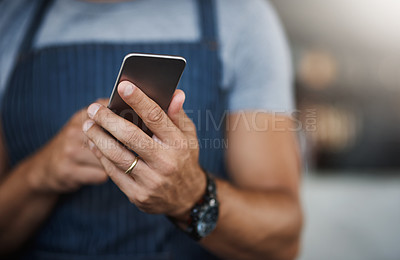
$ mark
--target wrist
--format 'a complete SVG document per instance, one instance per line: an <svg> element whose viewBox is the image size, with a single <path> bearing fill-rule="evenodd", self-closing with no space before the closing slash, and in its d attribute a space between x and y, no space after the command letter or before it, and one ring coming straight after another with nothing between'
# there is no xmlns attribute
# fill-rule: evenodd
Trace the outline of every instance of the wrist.
<svg viewBox="0 0 400 260"><path fill-rule="evenodd" d="M168 214L169 217L174 219L175 221L183 223L187 223L187 222L190 217L190 215L191 211L196 204L201 200L206 192L207 180L206 173L203 169L199 168L197 176L198 176L197 180L194 182L193 187L194 187L190 192L192 196L190 196L191 198L181 210L174 214Z"/></svg>
<svg viewBox="0 0 400 260"><path fill-rule="evenodd" d="M218 220L219 212L219 203L217 197L217 188L215 180L209 173L205 173L206 181L206 186L205 191L203 195L199 201L192 207L189 213L189 217L187 219L179 221L173 218L170 218L174 223L192 238L197 241L209 235L215 229Z"/></svg>
<svg viewBox="0 0 400 260"><path fill-rule="evenodd" d="M36 193L48 193L52 190L47 187L46 182L46 175L47 167L44 160L39 156L33 156L35 157L31 157L23 167L22 170L26 176L26 178L29 188Z"/></svg>

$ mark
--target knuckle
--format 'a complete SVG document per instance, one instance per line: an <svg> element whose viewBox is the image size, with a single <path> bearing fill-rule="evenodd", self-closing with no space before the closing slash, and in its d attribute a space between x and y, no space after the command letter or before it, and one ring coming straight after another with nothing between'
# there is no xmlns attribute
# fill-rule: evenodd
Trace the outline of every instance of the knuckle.
<svg viewBox="0 0 400 260"><path fill-rule="evenodd" d="M130 100L133 105L137 106L141 106L145 105L147 101L146 98L145 94L144 93L140 93L140 90L139 93L138 93L131 98L131 100Z"/></svg>
<svg viewBox="0 0 400 260"><path fill-rule="evenodd" d="M110 150L112 151L109 155L109 159L114 162L119 162L124 159L123 152L119 149L112 149L114 150Z"/></svg>
<svg viewBox="0 0 400 260"><path fill-rule="evenodd" d="M156 106L155 106L151 108L150 108L149 112L147 116L147 120L151 123L156 124L162 122L162 121L164 117L164 112L160 107Z"/></svg>
<svg viewBox="0 0 400 260"><path fill-rule="evenodd" d="M68 181L66 180L71 181L73 178L73 169L72 171L71 167L67 167L66 164L61 164L66 166L62 167L64 166L62 166L58 169L59 175L61 178L62 179Z"/></svg>
<svg viewBox="0 0 400 260"><path fill-rule="evenodd" d="M141 206L145 206L149 204L150 196L148 192L143 192L137 195L137 201Z"/></svg>
<svg viewBox="0 0 400 260"><path fill-rule="evenodd" d="M190 161L190 160L192 156L192 155L191 151L184 151L186 152L181 152L180 155L179 155L183 162L184 161Z"/></svg>
<svg viewBox="0 0 400 260"><path fill-rule="evenodd" d="M135 144L139 142L139 137L136 131L133 130L131 131L128 130L127 133L127 140L126 138L127 143L131 144Z"/></svg>
<svg viewBox="0 0 400 260"><path fill-rule="evenodd" d="M177 164L175 162L171 161L167 161L163 163L163 169L164 169L163 171L165 175L171 175L177 172L178 168Z"/></svg>
<svg viewBox="0 0 400 260"><path fill-rule="evenodd" d="M100 184L106 182L108 180L108 176L104 173L105 174L99 174L99 175L95 177L97 178L93 180L94 182Z"/></svg>
<svg viewBox="0 0 400 260"><path fill-rule="evenodd" d="M64 154L67 158L71 158L75 156L76 150L74 146L70 144L66 144L68 145L65 145L63 150Z"/></svg>
<svg viewBox="0 0 400 260"><path fill-rule="evenodd" d="M126 197L128 198L129 202L136 205L137 204L138 204L137 196L136 195L133 191L129 190L125 192Z"/></svg>
<svg viewBox="0 0 400 260"><path fill-rule="evenodd" d="M174 147L176 151L180 154L184 154L183 155L187 154L187 150L189 149L190 144L188 139L184 136L179 139L180 141L176 143L176 145Z"/></svg>
<svg viewBox="0 0 400 260"><path fill-rule="evenodd" d="M67 138L76 138L77 135L81 133L81 129L79 129L76 127L68 127L67 129L66 127L65 134Z"/></svg>
<svg viewBox="0 0 400 260"><path fill-rule="evenodd" d="M120 163L119 163L121 167L123 167L125 169L131 165L134 160L135 159L129 159L128 157L124 156L123 157L121 152L121 156L119 160Z"/></svg>
<svg viewBox="0 0 400 260"><path fill-rule="evenodd" d="M162 186L163 187L164 184L162 179L161 178L157 178L153 180L149 185L149 189L155 191L159 190Z"/></svg>
<svg viewBox="0 0 400 260"><path fill-rule="evenodd" d="M99 124L106 126L108 122L109 123L110 123L111 115L106 107L102 106L100 106L93 118L93 120L97 122Z"/></svg>

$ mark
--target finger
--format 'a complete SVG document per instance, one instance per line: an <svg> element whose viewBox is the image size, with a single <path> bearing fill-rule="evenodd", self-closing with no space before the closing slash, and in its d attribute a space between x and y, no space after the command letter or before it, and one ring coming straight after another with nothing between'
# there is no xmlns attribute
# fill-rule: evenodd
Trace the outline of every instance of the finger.
<svg viewBox="0 0 400 260"><path fill-rule="evenodd" d="M171 103L168 110L168 115L173 123L187 136L193 138L193 137L197 138L196 135L196 129L194 124L184 111L183 106L183 105L185 101L185 93L181 90L177 89L179 90L176 90L171 101Z"/></svg>
<svg viewBox="0 0 400 260"><path fill-rule="evenodd" d="M114 113L106 107L96 103L93 104L88 107L88 113L89 117L93 119L96 123L108 131L112 135L128 147L133 150L143 158L146 162L149 161L155 160L154 156L155 150L157 150L161 145L157 143L150 137L134 124L119 116ZM83 129L84 131L89 129L91 125L88 123ZM85 124L88 122L87 120Z"/></svg>
<svg viewBox="0 0 400 260"><path fill-rule="evenodd" d="M131 83L127 81L122 81L118 87L118 92L124 100L138 115L142 119L145 124L160 140L165 141L173 141L181 139L181 133L178 128L174 125L167 115L159 105L150 98L137 87Z"/></svg>
<svg viewBox="0 0 400 260"><path fill-rule="evenodd" d="M99 160L98 159L88 148L84 147L82 152L81 150L81 152L74 155L74 160L79 164L83 166L89 166L96 167L102 169L102 166Z"/></svg>
<svg viewBox="0 0 400 260"><path fill-rule="evenodd" d="M121 190L129 199L130 201L134 201L135 199L135 195L140 188L139 184L130 176L126 174L122 171L117 168L113 163L104 156L103 156L99 159L108 175L112 180Z"/></svg>
<svg viewBox="0 0 400 260"><path fill-rule="evenodd" d="M106 157L108 161L112 162L116 167L120 171L124 173L129 169L132 164L136 159L135 155L126 149L119 143L114 139L107 134L97 125L93 124L87 132L89 137L95 146L92 150L97 149L99 150L95 154L100 161L102 157ZM139 159L136 165L130 174L141 186L145 187L157 181L157 174L153 171L150 168L145 162ZM90 123L90 120L87 121Z"/></svg>
<svg viewBox="0 0 400 260"><path fill-rule="evenodd" d="M117 169L125 174L126 170L129 169L133 162L135 161L136 157L134 154L127 150L119 143L114 139L104 132L99 126L93 125L89 131L92 133L95 131L99 131L99 135L104 135L103 137L107 138L111 138L110 142L113 144L108 143L104 150L93 142L94 147L91 149L99 161L102 157L106 157L108 161L112 162L116 167ZM152 178L154 174L149 167L144 161L139 159L134 168L129 175L132 177L134 177L137 183L142 184L146 183L148 177ZM106 142L101 142L101 146ZM117 149L113 149L114 146ZM103 169L103 164L100 162L101 163ZM122 153L122 155L118 154Z"/></svg>
<svg viewBox="0 0 400 260"><path fill-rule="evenodd" d="M127 196L131 203L138 205L142 204L143 198L146 198L149 193L149 189L154 189L159 186L160 180L156 178L144 178L147 183L142 183L137 179L141 178L136 175L137 174L128 175L121 171L110 161L106 157L102 156L100 160L107 173L114 183L120 188L123 193ZM140 167L145 163L139 159L138 163L138 167Z"/></svg>
<svg viewBox="0 0 400 260"><path fill-rule="evenodd" d="M102 155L102 153L100 151L93 142L89 139L89 148L90 150L97 159L98 159L98 161ZM102 165L100 161L99 161L100 165Z"/></svg>
<svg viewBox="0 0 400 260"><path fill-rule="evenodd" d="M88 185L89 184L100 184L106 182L108 178L108 176L104 170L102 166L102 168L96 168L88 166L78 166L75 171L80 174L76 174L76 179L79 183Z"/></svg>
<svg viewBox="0 0 400 260"><path fill-rule="evenodd" d="M183 105L185 101L185 94L182 90L176 89L171 100L171 102L168 109L168 113L167 113L173 123L179 128L180 128L180 124L178 123L182 120L179 120L179 113L182 108L183 110Z"/></svg>
<svg viewBox="0 0 400 260"><path fill-rule="evenodd" d="M76 126L72 126L74 127L69 126L64 130L64 134L63 138L68 141L67 145L64 147L66 155L70 158L75 162L79 164L90 166L96 166L99 168L103 168L97 158L94 157L92 153L88 148L88 140L87 136L83 133L82 129L82 125Z"/></svg>
<svg viewBox="0 0 400 260"><path fill-rule="evenodd" d="M87 108L89 107L86 107L80 110L76 113L74 115L71 121L72 121L73 124L79 126L77 125L82 126L82 124L88 119ZM98 103L104 106L105 106L108 104L108 100L103 98L104 99L97 99L95 103Z"/></svg>
<svg viewBox="0 0 400 260"><path fill-rule="evenodd" d="M93 124L86 132L87 135L101 153L104 156L116 165L120 170L125 171L130 167L132 163L136 158L136 156L125 148L118 142L113 138L106 133L97 125ZM91 121L87 120L88 124L91 124ZM99 154L96 155L99 156Z"/></svg>

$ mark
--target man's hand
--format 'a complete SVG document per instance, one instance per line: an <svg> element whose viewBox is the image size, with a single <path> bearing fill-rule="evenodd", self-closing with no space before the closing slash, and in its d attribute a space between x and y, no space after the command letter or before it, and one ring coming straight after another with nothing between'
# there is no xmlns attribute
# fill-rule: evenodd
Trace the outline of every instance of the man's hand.
<svg viewBox="0 0 400 260"><path fill-rule="evenodd" d="M30 160L27 162L36 168L41 168L37 171L33 171L29 177L36 190L48 192L62 193L75 191L83 185L104 183L108 177L105 173L99 161L88 148L88 140L82 131L82 124L87 118L86 111L82 110L77 112L55 137ZM104 100L99 100L99 102L104 103Z"/></svg>
<svg viewBox="0 0 400 260"><path fill-rule="evenodd" d="M95 103L88 107L88 114L91 119L85 122L83 129L87 136L96 146L92 149L101 162L106 172L133 203L144 212L156 214L164 214L177 218L184 218L195 203L201 198L206 186L206 178L198 162L199 150L195 126L182 109L185 98L183 91L179 90L175 92L167 114L152 100L130 82L124 81L119 84L118 91L120 95L124 100L140 117L146 125L154 134L153 138L150 137L134 124L115 114L103 105ZM136 152L141 157L130 175L126 175L125 172L135 159L135 155L130 151L126 147ZM127 147L122 145L106 133L102 128L106 130Z"/></svg>
<svg viewBox="0 0 400 260"><path fill-rule="evenodd" d="M5 172L6 166L0 159L0 176L4 176L0 182L0 258L14 252L20 250L23 245L37 230L47 218L56 204L61 193L72 192L84 185L98 184L106 181L108 177L99 161L88 148L88 138L83 134L82 127L83 122L88 119L86 109L76 112L54 138L34 154L21 162L9 172ZM0 139L0 154L6 156L6 152ZM106 100L97 100L105 105Z"/></svg>

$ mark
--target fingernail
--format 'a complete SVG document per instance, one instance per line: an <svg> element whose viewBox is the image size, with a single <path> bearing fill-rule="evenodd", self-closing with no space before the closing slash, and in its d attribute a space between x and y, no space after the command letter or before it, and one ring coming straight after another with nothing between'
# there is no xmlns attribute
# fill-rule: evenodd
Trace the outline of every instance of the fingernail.
<svg viewBox="0 0 400 260"><path fill-rule="evenodd" d="M89 120L87 120L83 125L82 129L85 133L86 132L93 126L94 122L95 121Z"/></svg>
<svg viewBox="0 0 400 260"><path fill-rule="evenodd" d="M121 91L124 96L128 96L132 94L134 90L134 88L133 84L132 84L128 82L122 82L120 85L120 87Z"/></svg>
<svg viewBox="0 0 400 260"><path fill-rule="evenodd" d="M94 103L89 106L87 111L90 118L93 118L101 106L101 105L97 103Z"/></svg>
<svg viewBox="0 0 400 260"><path fill-rule="evenodd" d="M95 144L91 141L90 140L88 141L90 150L92 150L94 148Z"/></svg>

